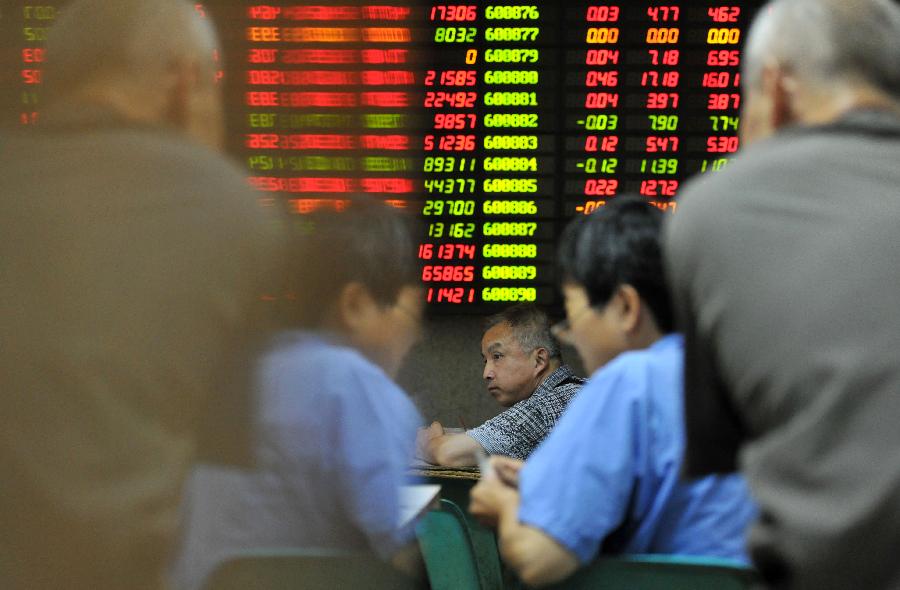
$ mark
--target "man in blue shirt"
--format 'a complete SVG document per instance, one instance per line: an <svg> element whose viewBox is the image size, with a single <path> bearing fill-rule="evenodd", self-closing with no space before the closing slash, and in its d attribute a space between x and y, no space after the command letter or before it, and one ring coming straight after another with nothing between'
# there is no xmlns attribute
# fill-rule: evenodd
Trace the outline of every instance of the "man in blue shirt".
<svg viewBox="0 0 900 590"><path fill-rule="evenodd" d="M715 556L745 560L742 535L755 510L740 476L713 476L689 483L678 481L684 446L682 387L683 346L681 336L672 333L672 320L658 243L662 212L645 202L621 197L593 215L575 220L562 236L559 254L567 319L554 327L558 336L574 345L592 376L567 409L554 431L525 463L495 457L493 468L472 491L472 512L484 520L497 522L501 556L528 585L539 585L561 580L600 553L659 553Z"/></svg>
<svg viewBox="0 0 900 590"><path fill-rule="evenodd" d="M187 524L181 553L173 571L176 588L198 588L219 562L248 549L282 547L341 549L374 552L407 570L414 569L417 553L412 526L400 527L399 490L412 457L416 428L423 422L413 403L391 379L418 334L423 305L411 235L397 212L379 204L358 201L339 214L313 215L299 221L290 279L296 286L289 303L287 324L297 329L283 332L259 364L256 451L257 468L249 472L205 466L194 471L189 487L185 515Z"/></svg>

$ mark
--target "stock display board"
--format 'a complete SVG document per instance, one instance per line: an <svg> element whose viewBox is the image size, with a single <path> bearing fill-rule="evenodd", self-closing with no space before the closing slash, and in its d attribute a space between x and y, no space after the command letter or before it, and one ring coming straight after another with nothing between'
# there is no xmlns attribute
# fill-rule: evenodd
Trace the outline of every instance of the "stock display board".
<svg viewBox="0 0 900 590"><path fill-rule="evenodd" d="M229 124L229 151L247 167L249 183L264 193L264 200L297 215L323 207L341 208L352 194L370 194L420 215L427 235L418 248L427 298L435 309L482 313L516 301L558 302L553 260L556 237L571 216L589 213L620 194L637 194L667 211L675 210L677 190L687 177L720 169L738 148L741 46L746 28L759 3L698 0L683 3L624 0L617 2L557 2L383 3L335 2L310 4L208 0L195 8L214 20L223 40L222 70ZM5 3L0 20L4 40L14 39L13 52L4 48L4 101L12 124L31 125L38 119L45 30L65 3Z"/></svg>

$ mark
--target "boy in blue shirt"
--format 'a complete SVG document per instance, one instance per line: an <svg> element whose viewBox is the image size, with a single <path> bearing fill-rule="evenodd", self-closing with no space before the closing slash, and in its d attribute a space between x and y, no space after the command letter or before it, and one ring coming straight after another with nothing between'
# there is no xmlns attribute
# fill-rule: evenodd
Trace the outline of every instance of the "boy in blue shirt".
<svg viewBox="0 0 900 590"><path fill-rule="evenodd" d="M559 254L567 319L555 326L556 335L574 346L592 376L567 409L554 431L525 463L498 457L491 460L496 472L487 474L472 491L471 511L482 520L497 523L501 556L529 586L561 580L602 553L659 553L715 556L745 560L743 534L755 510L740 476L713 476L691 482L678 481L684 446L682 393L683 345L681 336L674 333L668 292L665 284L659 242L662 212L644 201L620 197L594 214L574 220L562 236Z"/></svg>
<svg viewBox="0 0 900 590"><path fill-rule="evenodd" d="M399 491L412 458L416 429L423 422L412 402L392 379L418 334L424 305L412 235L399 213L383 204L356 200L340 213L316 213L295 221L288 279L291 284L282 320L287 327L258 364L255 451L256 469L241 471L202 465L194 471L188 488L183 546L172 572L176 589L198 589L218 564L243 551L262 548L314 548L372 552L414 574L421 562L411 525L400 527Z"/></svg>

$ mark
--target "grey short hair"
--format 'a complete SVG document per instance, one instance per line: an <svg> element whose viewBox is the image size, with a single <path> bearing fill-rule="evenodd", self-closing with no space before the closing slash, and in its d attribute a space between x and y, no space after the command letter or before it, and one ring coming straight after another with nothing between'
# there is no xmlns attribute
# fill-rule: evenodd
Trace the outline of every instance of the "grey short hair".
<svg viewBox="0 0 900 590"><path fill-rule="evenodd" d="M533 304L527 303L521 303L509 307L498 313L488 317L485 321L484 333L499 324L508 324L512 330L515 337L524 351L529 353L539 348L543 348L547 350L549 358L562 359L559 343L551 332L551 324L548 315L540 308Z"/></svg>
<svg viewBox="0 0 900 590"><path fill-rule="evenodd" d="M760 10L749 32L744 52L744 83L751 86L758 84L763 66L770 59L789 69L803 82L826 87L836 84L865 85L877 89L895 99L900 99L900 12L900 6L890 0L774 0Z"/></svg>
<svg viewBox="0 0 900 590"><path fill-rule="evenodd" d="M48 34L46 76L48 98L64 98L78 91L81 86L98 81L121 84L129 89L151 87L159 83L159 76L179 57L198 58L199 63L209 64L210 74L213 70L213 53L218 47L218 40L210 19L201 17L192 3L182 0L77 0L67 5Z"/></svg>

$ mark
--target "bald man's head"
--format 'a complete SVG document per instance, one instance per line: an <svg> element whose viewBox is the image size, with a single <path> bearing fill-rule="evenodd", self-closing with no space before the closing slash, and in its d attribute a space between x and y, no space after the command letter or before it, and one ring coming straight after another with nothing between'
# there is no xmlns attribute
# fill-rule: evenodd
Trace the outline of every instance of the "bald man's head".
<svg viewBox="0 0 900 590"><path fill-rule="evenodd" d="M218 143L221 139L221 102L215 82L217 39L211 24L194 9L193 5L182 0L75 0L66 7L48 35L45 99L49 107L87 101L115 110L122 116L152 124L170 124L207 143Z"/></svg>
<svg viewBox="0 0 900 590"><path fill-rule="evenodd" d="M900 108L900 8L894 0L773 0L760 10L749 33L744 51L742 134L747 141L766 136L784 125L794 123L823 123L834 119L851 109L863 107Z"/></svg>

